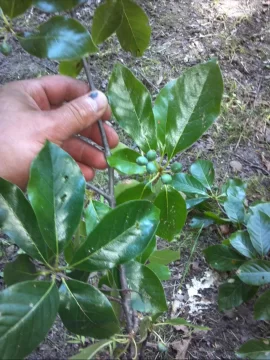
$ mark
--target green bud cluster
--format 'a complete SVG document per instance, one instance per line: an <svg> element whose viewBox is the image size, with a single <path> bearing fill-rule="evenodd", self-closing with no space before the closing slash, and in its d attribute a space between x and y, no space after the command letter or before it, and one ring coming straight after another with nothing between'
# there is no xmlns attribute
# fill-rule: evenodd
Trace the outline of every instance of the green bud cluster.
<svg viewBox="0 0 270 360"><path fill-rule="evenodd" d="M12 49L10 45L6 42L3 42L0 46L0 51L3 55L7 56L11 53Z"/></svg>
<svg viewBox="0 0 270 360"><path fill-rule="evenodd" d="M141 166L146 166L146 169L149 174L153 174L157 173L158 169L155 163L153 162L156 160L157 156L157 154L155 150L149 150L146 155L147 156L140 156L136 159L136 163Z"/></svg>
<svg viewBox="0 0 270 360"><path fill-rule="evenodd" d="M182 165L181 163L177 162L173 163L171 166L171 170L173 173L177 173L181 171L183 166Z"/></svg>

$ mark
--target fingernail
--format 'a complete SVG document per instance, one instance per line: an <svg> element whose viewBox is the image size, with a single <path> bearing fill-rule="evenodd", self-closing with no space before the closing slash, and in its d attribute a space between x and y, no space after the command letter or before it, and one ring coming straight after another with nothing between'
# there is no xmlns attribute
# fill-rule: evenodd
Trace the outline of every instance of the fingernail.
<svg viewBox="0 0 270 360"><path fill-rule="evenodd" d="M106 97L102 92L98 91L92 91L89 95L89 101L91 102L91 106L93 107L96 112L102 111L106 109L108 105L108 101Z"/></svg>

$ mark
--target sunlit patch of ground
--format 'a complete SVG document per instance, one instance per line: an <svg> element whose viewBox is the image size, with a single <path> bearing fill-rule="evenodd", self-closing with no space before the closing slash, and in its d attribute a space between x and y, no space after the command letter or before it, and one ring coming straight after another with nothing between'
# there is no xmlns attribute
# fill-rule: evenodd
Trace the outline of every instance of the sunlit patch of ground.
<svg viewBox="0 0 270 360"><path fill-rule="evenodd" d="M261 2L261 0L219 0L217 3L217 9L219 13L225 15L229 17L240 18L238 17L250 16L256 9Z"/></svg>

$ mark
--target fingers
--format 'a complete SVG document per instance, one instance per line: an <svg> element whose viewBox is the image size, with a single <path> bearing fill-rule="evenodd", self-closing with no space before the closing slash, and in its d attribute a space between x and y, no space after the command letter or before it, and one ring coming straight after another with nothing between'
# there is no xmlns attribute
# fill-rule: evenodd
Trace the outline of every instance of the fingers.
<svg viewBox="0 0 270 360"><path fill-rule="evenodd" d="M103 144L98 124L96 122L95 124L89 127L82 132L81 131L81 135L92 140L93 141L97 144L101 146L103 146ZM104 127L107 137L110 148L112 148L116 147L119 141L119 138L117 134L114 129L110 126L104 123Z"/></svg>
<svg viewBox="0 0 270 360"><path fill-rule="evenodd" d="M89 181L93 179L95 175L95 174L94 170L90 167L89 167L84 164L77 162L77 163L81 170L84 176L86 181Z"/></svg>

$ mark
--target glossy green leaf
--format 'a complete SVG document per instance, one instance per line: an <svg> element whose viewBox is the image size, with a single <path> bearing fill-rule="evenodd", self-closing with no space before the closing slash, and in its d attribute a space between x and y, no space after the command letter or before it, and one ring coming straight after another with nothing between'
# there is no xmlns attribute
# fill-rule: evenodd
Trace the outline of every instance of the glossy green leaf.
<svg viewBox="0 0 270 360"><path fill-rule="evenodd" d="M78 270L73 270L72 272L68 273L68 277L72 279L77 280L83 282L88 282L89 274L90 273Z"/></svg>
<svg viewBox="0 0 270 360"><path fill-rule="evenodd" d="M197 197L191 198L187 198L186 200L186 204L187 210L188 210L202 203L208 199L210 197L206 196L199 196Z"/></svg>
<svg viewBox="0 0 270 360"><path fill-rule="evenodd" d="M213 164L211 161L205 160L198 160L192 164L190 168L190 172L192 176L198 180L201 184L209 190L210 190L212 186L214 181L215 175Z"/></svg>
<svg viewBox="0 0 270 360"><path fill-rule="evenodd" d="M204 331L211 330L210 328L203 326L193 324L187 321L183 318L175 318L171 319L167 319L162 323L155 324L155 326L169 325L174 326L185 325L183 326L191 327L195 329Z"/></svg>
<svg viewBox="0 0 270 360"><path fill-rule="evenodd" d="M159 226L157 230L157 235L168 241L172 241L177 234L178 236L185 223L186 218L187 214L185 201L180 194L180 193L170 186L165 186L162 190L158 195L154 202L155 206L160 209L160 222Z"/></svg>
<svg viewBox="0 0 270 360"><path fill-rule="evenodd" d="M95 355L100 351L106 347L113 343L113 340L103 340L96 343L95 343L84 349L81 349L80 353L70 358L70 360L86 360L95 359Z"/></svg>
<svg viewBox="0 0 270 360"><path fill-rule="evenodd" d="M155 119L157 131L157 135L159 147L160 151L162 151L165 145L166 127L168 112L169 104L172 99L173 101L173 95L171 92L172 88L175 86L176 80L173 80L166 84L166 85L159 93L155 101L154 108L153 106L153 111Z"/></svg>
<svg viewBox="0 0 270 360"><path fill-rule="evenodd" d="M22 47L29 53L40 58L47 58L53 60L67 60L69 61L78 60L87 55L98 51L92 40L91 36L87 29L75 19L59 16L55 16L50 19L38 27L35 32L29 33L25 33L17 37Z"/></svg>
<svg viewBox="0 0 270 360"><path fill-rule="evenodd" d="M254 308L254 315L255 319L260 320L269 321L270 319L270 290L267 290L264 294L260 296L260 297L256 302Z"/></svg>
<svg viewBox="0 0 270 360"><path fill-rule="evenodd" d="M270 250L270 203L266 203L264 204L260 204L256 206L251 207L252 214L249 217L247 223L247 228L253 247L255 248L259 255L264 256L268 254Z"/></svg>
<svg viewBox="0 0 270 360"><path fill-rule="evenodd" d="M141 343L148 338L149 332L151 332L152 326L152 318L147 316L145 316L140 322L139 328L140 342Z"/></svg>
<svg viewBox="0 0 270 360"><path fill-rule="evenodd" d="M253 246L248 233L247 231L237 231L231 235L229 239L230 241L231 246L236 250L242 255L248 258L253 258L257 255L256 251Z"/></svg>
<svg viewBox="0 0 270 360"><path fill-rule="evenodd" d="M132 55L137 56L142 56L144 52L147 48L150 42L151 30L147 16L140 6L134 2L129 0L119 0L122 6L122 20L120 25L116 31L117 36L122 48L126 51L131 52Z"/></svg>
<svg viewBox="0 0 270 360"><path fill-rule="evenodd" d="M84 215L86 227L86 232L87 236L89 235L98 224L101 220L111 209L108 205L105 204L98 201L92 200L84 210Z"/></svg>
<svg viewBox="0 0 270 360"><path fill-rule="evenodd" d="M197 194L201 195L206 198L208 197L207 191L203 185L196 179L192 176L184 173L178 173L173 176L173 180L171 184L175 189L184 193L193 194Z"/></svg>
<svg viewBox="0 0 270 360"><path fill-rule="evenodd" d="M196 229L205 228L213 224L214 224L214 220L203 216L196 216L192 218L189 224L190 227Z"/></svg>
<svg viewBox="0 0 270 360"><path fill-rule="evenodd" d="M0 0L0 7L5 15L10 16L8 17L12 18L16 17L22 14L29 8L32 6L32 0ZM0 11L1 13L1 9Z"/></svg>
<svg viewBox="0 0 270 360"><path fill-rule="evenodd" d="M229 219L233 222L240 223L240 224L244 222L245 216L245 211L244 204L240 201L238 199L234 200L234 198L228 197L226 201L223 204L225 211Z"/></svg>
<svg viewBox="0 0 270 360"><path fill-rule="evenodd" d="M222 192L229 197L234 198L234 200L238 200L242 202L245 200L246 194L246 190L247 184L245 183L240 179L236 179L238 178L234 179L229 179L225 184L222 189Z"/></svg>
<svg viewBox="0 0 270 360"><path fill-rule="evenodd" d="M153 194L151 188L151 186L146 186L146 184L133 180L128 180L123 182L119 182L115 187L115 194L117 206L125 202L132 200L141 199L145 199L149 198Z"/></svg>
<svg viewBox="0 0 270 360"><path fill-rule="evenodd" d="M107 158L108 164L122 173L128 175L133 175L137 174L140 175L145 174L146 170L145 166L141 166L136 163L136 159L140 156L140 154L128 148L117 151L114 154Z"/></svg>
<svg viewBox="0 0 270 360"><path fill-rule="evenodd" d="M171 91L171 97L168 109L166 128L166 150L169 160L178 153L186 149L199 139L206 130L214 123L220 112L220 107L223 91L223 83L221 73L218 65L216 61L212 60L204 64L198 65L186 71L176 82Z"/></svg>
<svg viewBox="0 0 270 360"><path fill-rule="evenodd" d="M30 201L37 217L40 229L47 244L51 249L55 255L59 255L64 248L72 239L72 237L80 222L84 202L85 180L76 162L62 149L53 143L47 142L32 164L30 172L30 177L27 189Z"/></svg>
<svg viewBox="0 0 270 360"><path fill-rule="evenodd" d="M148 150L157 148L157 141L155 120L153 114L150 94L144 85L125 67L119 64L117 64L114 68L109 84L108 95L114 116L119 124L133 139L140 148L146 153Z"/></svg>
<svg viewBox="0 0 270 360"><path fill-rule="evenodd" d="M109 269L133 259L143 252L149 243L156 231L159 221L159 210L149 202L144 200L138 200L125 203L117 207L104 216L100 222L90 234L87 239L75 254L70 265L80 270L91 271Z"/></svg>
<svg viewBox="0 0 270 360"><path fill-rule="evenodd" d="M228 279L227 282L219 286L218 303L220 311L224 311L232 309L251 299L256 293L259 287L246 285L236 276L235 277Z"/></svg>
<svg viewBox="0 0 270 360"><path fill-rule="evenodd" d="M83 63L82 60L76 60L74 61L64 61L60 62L59 67L59 73L62 75L70 76L71 77L76 78L80 73L83 67Z"/></svg>
<svg viewBox="0 0 270 360"><path fill-rule="evenodd" d="M210 219L215 220L213 221L217 224L223 225L221 224L229 224L231 221L229 219L220 217L218 214L211 211L204 211L203 216Z"/></svg>
<svg viewBox="0 0 270 360"><path fill-rule="evenodd" d="M33 5L38 8L42 11L52 13L54 12L58 12L70 10L77 6L78 6L86 2L88 0L33 0Z"/></svg>
<svg viewBox="0 0 270 360"><path fill-rule="evenodd" d="M119 325L115 315L111 304L104 294L94 287L88 284L74 280L69 280L62 284L59 290L60 296L60 301L59 314L66 328L70 331L76 334L93 337L97 339L102 339L110 337L119 331Z"/></svg>
<svg viewBox="0 0 270 360"><path fill-rule="evenodd" d="M245 283L251 285L258 286L265 285L270 283L270 262L265 260L253 260L245 263L238 269L237 274L240 279Z"/></svg>
<svg viewBox="0 0 270 360"><path fill-rule="evenodd" d="M253 339L249 341L244 344L238 349L236 353L237 357L246 359L257 360L269 360L270 346L270 339L266 338L268 339Z"/></svg>
<svg viewBox="0 0 270 360"><path fill-rule="evenodd" d="M213 245L204 250L204 254L207 262L215 269L219 271L229 271L235 269L237 269L245 260L245 258L243 257L235 251L227 246L223 245Z"/></svg>
<svg viewBox="0 0 270 360"><path fill-rule="evenodd" d="M168 249L164 249L162 250L158 250L152 253L153 254L149 257L149 261L152 263L154 263L166 265L170 264L170 263L180 259L180 253L179 251L175 251Z"/></svg>
<svg viewBox="0 0 270 360"><path fill-rule="evenodd" d="M4 268L4 281L7 286L10 286L17 283L30 280L33 280L38 276L37 271L35 266L31 261L28 255L24 254L19 254L15 261L6 264Z"/></svg>
<svg viewBox="0 0 270 360"><path fill-rule="evenodd" d="M158 277L154 274L152 270L141 264L137 262L133 261L124 265L125 273L127 279L128 287L133 290L134 290L131 294L131 302L133 309L140 312L147 313L154 315L167 311L167 307L166 300L163 288Z"/></svg>
<svg viewBox="0 0 270 360"><path fill-rule="evenodd" d="M146 248L141 255L140 255L136 258L136 262L137 261L143 264L146 263L146 262L152 254L156 249L157 239L156 241L156 236L153 236L153 237Z"/></svg>
<svg viewBox="0 0 270 360"><path fill-rule="evenodd" d="M93 19L92 32L93 40L95 44L99 44L103 42L113 34L117 29L120 25L122 20L122 7L120 1L116 0L107 0L99 6L95 11Z"/></svg>
<svg viewBox="0 0 270 360"><path fill-rule="evenodd" d="M12 242L13 242L30 256L42 262L49 261L52 256L51 252L48 248L42 236L33 210L21 190L16 186L3 179L0 178L0 227L2 232L9 236Z"/></svg>
<svg viewBox="0 0 270 360"><path fill-rule="evenodd" d="M65 259L68 264L70 263L72 259L74 254L79 248L86 239L87 235L86 226L85 222L81 219L79 226L77 229L73 238L64 249L64 253Z"/></svg>
<svg viewBox="0 0 270 360"><path fill-rule="evenodd" d="M59 303L59 295L55 283L49 282L28 281L28 282L19 283L7 288L0 293L0 311L1 315L0 338L0 349L1 359L21 359L25 357L33 351L45 337L55 320L57 314Z"/></svg>
<svg viewBox="0 0 270 360"><path fill-rule="evenodd" d="M171 273L168 267L168 266L163 265L154 263L151 263L145 266L149 267L148 268L152 270L159 279L159 280L164 281L169 280L171 276Z"/></svg>

